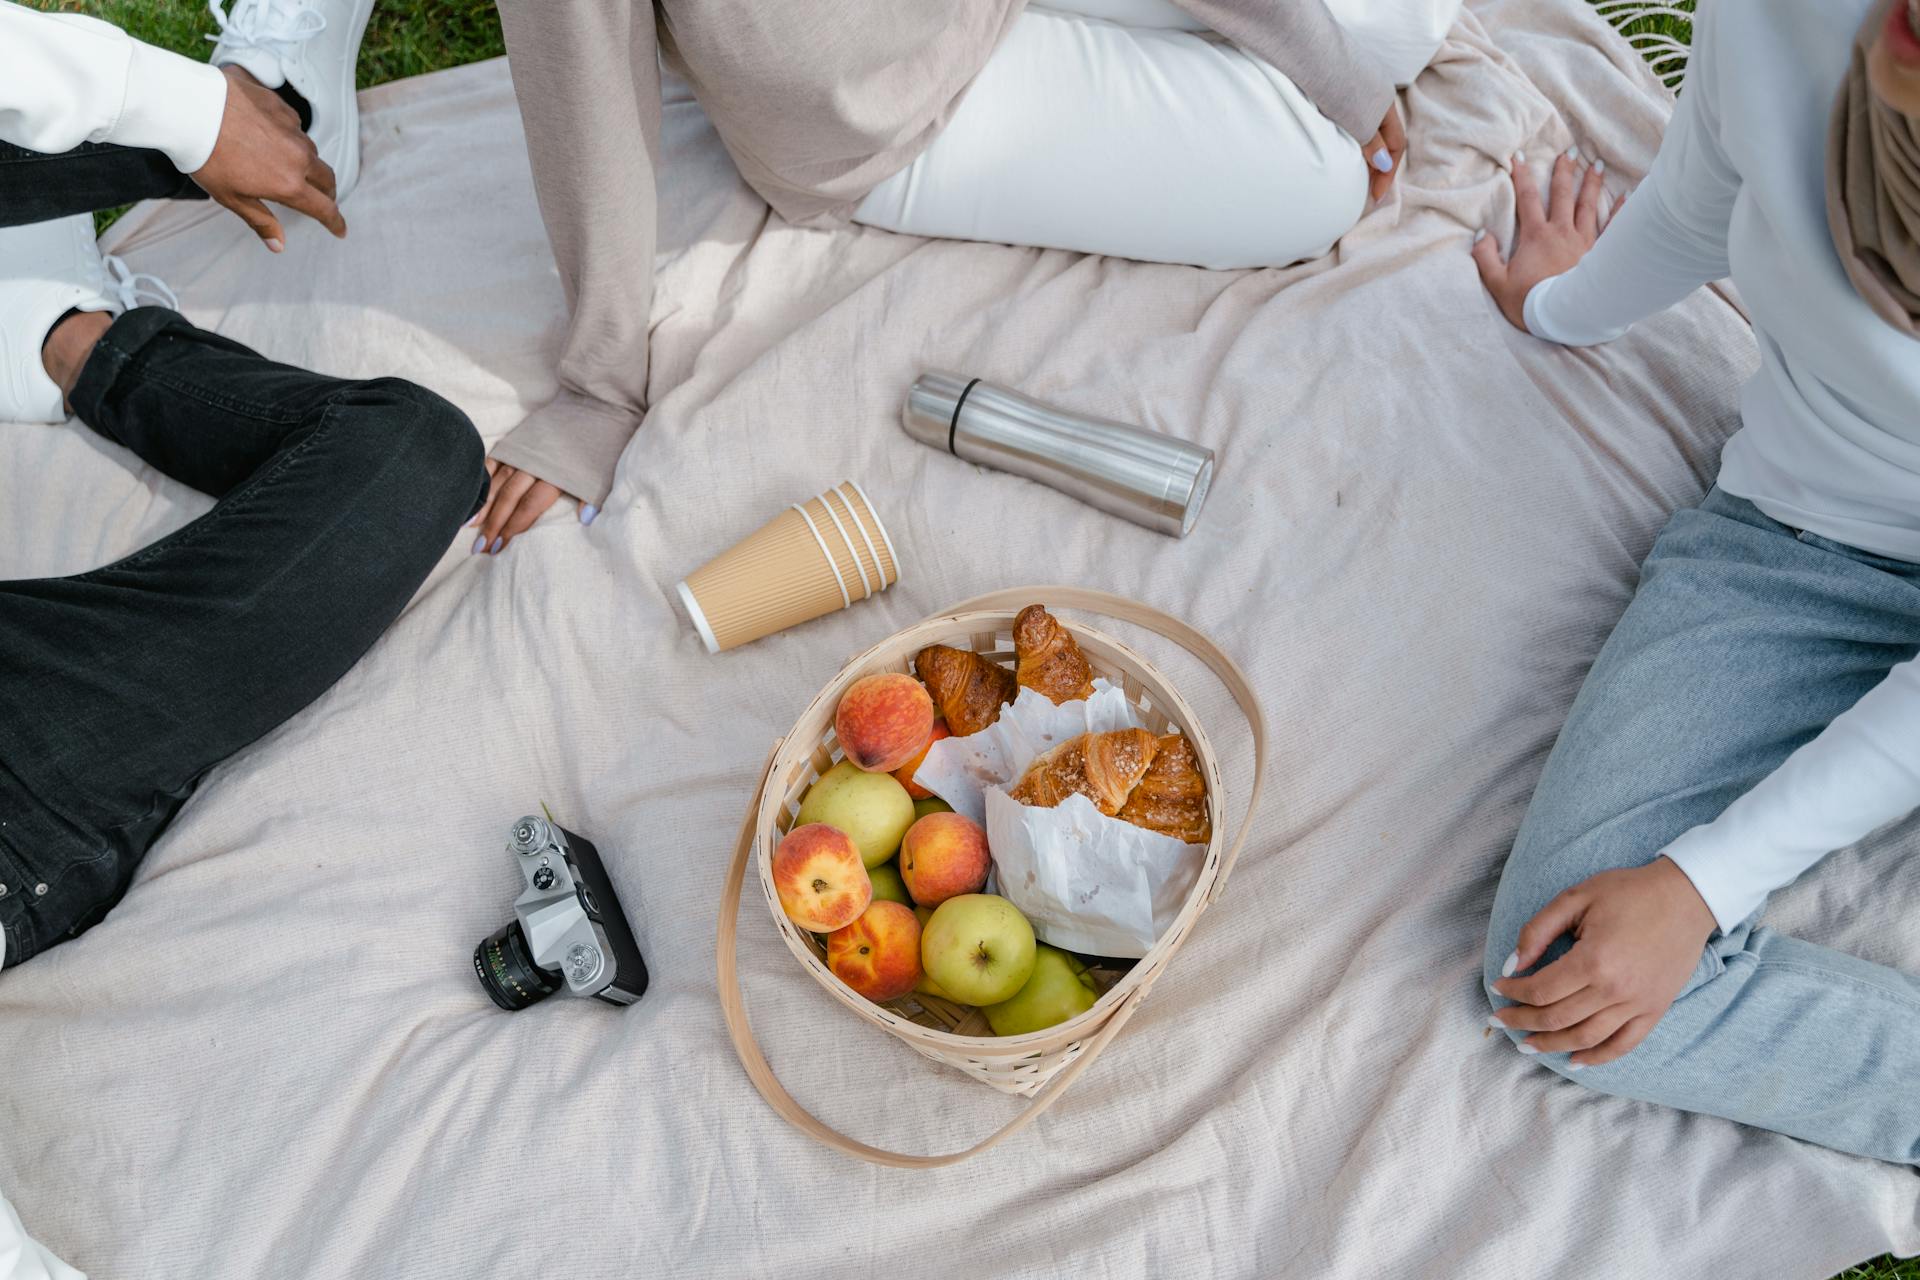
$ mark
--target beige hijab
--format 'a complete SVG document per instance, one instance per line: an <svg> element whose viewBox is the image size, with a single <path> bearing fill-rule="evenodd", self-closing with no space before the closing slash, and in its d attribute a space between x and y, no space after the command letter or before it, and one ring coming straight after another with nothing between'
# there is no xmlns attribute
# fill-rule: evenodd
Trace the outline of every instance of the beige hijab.
<svg viewBox="0 0 1920 1280"><path fill-rule="evenodd" d="M1901 113L1877 95L1869 83L1868 55L1886 23L1891 8L1908 0L1882 0L1873 7L1855 42L1848 70L1835 104L1830 131L1827 182L1828 219L1834 241L1853 286L1879 316L1911 337L1920 338L1920 133L1914 117Z"/></svg>

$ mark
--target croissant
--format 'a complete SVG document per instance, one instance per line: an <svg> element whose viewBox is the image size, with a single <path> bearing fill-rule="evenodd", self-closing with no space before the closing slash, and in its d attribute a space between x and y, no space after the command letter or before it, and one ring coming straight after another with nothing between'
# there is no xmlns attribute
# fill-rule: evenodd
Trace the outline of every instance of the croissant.
<svg viewBox="0 0 1920 1280"><path fill-rule="evenodd" d="M1092 668L1068 630L1039 604L1026 606L1016 617L1013 632L1016 655L1016 675L1020 687L1035 689L1057 705L1092 696Z"/></svg>
<svg viewBox="0 0 1920 1280"><path fill-rule="evenodd" d="M1181 734L1168 734L1158 739L1158 748L1148 769L1115 816L1137 826L1168 835L1189 843L1207 843L1212 836L1206 796L1206 786L1190 741Z"/></svg>
<svg viewBox="0 0 1920 1280"><path fill-rule="evenodd" d="M971 651L936 644L921 650L914 660L915 672L925 685L953 735L963 737L981 731L998 719L1001 706L1014 700L1018 691L1014 674Z"/></svg>
<svg viewBox="0 0 1920 1280"><path fill-rule="evenodd" d="M1017 802L1036 807L1051 808L1075 793L1085 795L1104 815L1114 816L1149 769L1160 742L1146 729L1130 729L1084 734L1056 746L1034 759L1010 795Z"/></svg>

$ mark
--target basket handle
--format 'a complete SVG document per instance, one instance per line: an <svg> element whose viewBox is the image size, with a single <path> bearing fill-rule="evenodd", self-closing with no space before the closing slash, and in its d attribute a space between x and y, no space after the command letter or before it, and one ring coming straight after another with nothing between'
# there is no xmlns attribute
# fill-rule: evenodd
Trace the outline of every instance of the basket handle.
<svg viewBox="0 0 1920 1280"><path fill-rule="evenodd" d="M1250 727L1254 752L1254 772L1244 817L1224 857L1207 902L1217 900L1249 836L1264 786L1267 752L1267 728L1263 710L1246 674L1230 656L1194 627L1158 609L1118 595L1089 588L1055 585L1012 588L988 593L963 602L943 612L952 614L1020 608L1035 601L1101 615L1140 626L1181 646L1210 669L1234 699Z"/></svg>
<svg viewBox="0 0 1920 1280"><path fill-rule="evenodd" d="M718 994L732 1043L753 1085L770 1106L793 1126L829 1148L878 1164L900 1168L934 1168L956 1164L991 1148L1023 1129L1045 1111L1106 1048L1145 998L1151 983L1144 983L1128 995L1072 1062L1056 1074L1013 1120L974 1146L942 1155L912 1155L875 1147L848 1137L811 1114L784 1089L754 1036L745 1011L737 968L736 944L740 901L753 846L755 821L779 741L762 771L739 835L722 898L717 941Z"/></svg>

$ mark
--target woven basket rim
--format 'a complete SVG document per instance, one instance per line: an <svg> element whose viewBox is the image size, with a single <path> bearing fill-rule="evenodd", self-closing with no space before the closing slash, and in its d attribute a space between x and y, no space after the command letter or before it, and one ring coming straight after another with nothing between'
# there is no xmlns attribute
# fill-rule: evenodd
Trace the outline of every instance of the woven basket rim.
<svg viewBox="0 0 1920 1280"><path fill-rule="evenodd" d="M930 632L960 632L969 638L981 630L1009 630L1017 610L988 609L939 613L896 632L848 660L804 708L778 746L755 817L754 860L761 888L783 941L817 982L854 1012L921 1048L978 1059L1044 1059L1094 1035L1136 988L1150 987L1189 933L1193 922L1211 901L1220 872L1227 834L1225 789L1217 759L1192 707L1159 668L1134 648L1097 628L1076 620L1071 625L1076 638L1110 650L1157 684L1154 702L1192 743L1208 788L1211 834L1198 876L1177 916L1151 948L1086 1011L1054 1026L1017 1036L969 1036L924 1026L853 991L832 972L782 916L771 878L771 857L779 832L776 824L789 795L783 778L796 764L809 761L824 743L817 733L799 742L806 727L876 660L893 660L905 640ZM918 647L943 641L927 637L917 641ZM1088 611L1067 607L1062 612L1079 613Z"/></svg>

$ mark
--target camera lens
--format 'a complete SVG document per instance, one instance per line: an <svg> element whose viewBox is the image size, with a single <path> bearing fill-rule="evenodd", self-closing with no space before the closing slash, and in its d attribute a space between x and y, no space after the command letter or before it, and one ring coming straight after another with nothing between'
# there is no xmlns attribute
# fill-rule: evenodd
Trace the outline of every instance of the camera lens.
<svg viewBox="0 0 1920 1280"><path fill-rule="evenodd" d="M508 1011L523 1009L558 991L563 984L559 974L542 968L535 963L519 923L515 919L489 936L475 949L474 962L477 977L496 1005Z"/></svg>

